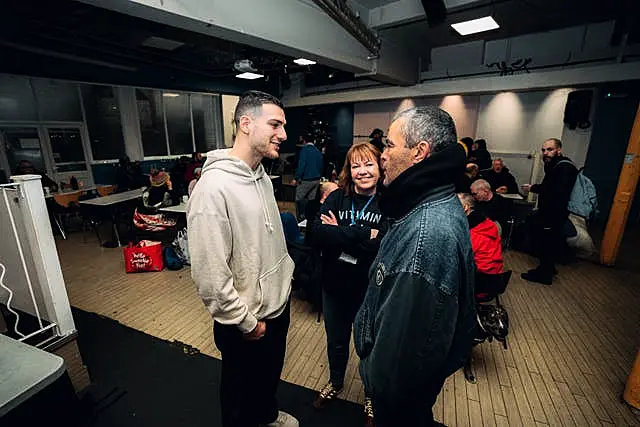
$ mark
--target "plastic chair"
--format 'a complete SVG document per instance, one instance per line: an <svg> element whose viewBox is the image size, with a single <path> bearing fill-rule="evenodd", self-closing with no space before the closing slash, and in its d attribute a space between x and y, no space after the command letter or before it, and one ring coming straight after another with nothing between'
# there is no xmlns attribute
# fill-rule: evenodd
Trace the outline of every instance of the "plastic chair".
<svg viewBox="0 0 640 427"><path fill-rule="evenodd" d="M63 238L66 240L66 234L64 224L64 220L74 215L77 215L79 211L79 201L83 191L79 190L74 192L59 194L54 194L53 199L54 203L51 204L53 217L55 223Z"/></svg>
<svg viewBox="0 0 640 427"><path fill-rule="evenodd" d="M98 186L96 189L99 195L102 196L106 196L112 194L117 190L117 186L115 185L105 185L101 186Z"/></svg>

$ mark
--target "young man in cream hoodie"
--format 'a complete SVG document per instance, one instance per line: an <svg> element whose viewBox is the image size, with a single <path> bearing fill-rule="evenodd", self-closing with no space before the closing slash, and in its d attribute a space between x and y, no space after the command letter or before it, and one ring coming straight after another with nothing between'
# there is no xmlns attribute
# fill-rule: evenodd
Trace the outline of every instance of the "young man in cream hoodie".
<svg viewBox="0 0 640 427"><path fill-rule="evenodd" d="M214 340L222 355L222 373L220 389L223 426L228 427L270 426L297 427L299 422L292 416L279 410L275 395L283 366L290 313L289 300L294 263L289 256L271 181L260 162L264 157L277 159L280 143L286 139L284 110L278 99L264 92L248 91L240 97L234 116L236 134L233 149L209 151L198 183L187 205L188 236L192 276L202 300L214 319Z"/></svg>

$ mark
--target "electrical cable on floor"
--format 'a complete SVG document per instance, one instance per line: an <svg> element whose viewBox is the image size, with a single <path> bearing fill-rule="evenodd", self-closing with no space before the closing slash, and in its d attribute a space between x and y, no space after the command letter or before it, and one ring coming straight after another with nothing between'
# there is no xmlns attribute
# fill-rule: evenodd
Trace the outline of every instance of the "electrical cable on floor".
<svg viewBox="0 0 640 427"><path fill-rule="evenodd" d="M11 308L11 302L13 298L13 293L10 288L6 287L4 283L4 279L6 272L6 267L0 262L1 273L0 274L0 286L8 292L9 296L7 301L6 306L9 312L10 312L17 317L14 324L14 330L16 334L23 338L27 336L18 331L18 326L20 318L18 313Z"/></svg>

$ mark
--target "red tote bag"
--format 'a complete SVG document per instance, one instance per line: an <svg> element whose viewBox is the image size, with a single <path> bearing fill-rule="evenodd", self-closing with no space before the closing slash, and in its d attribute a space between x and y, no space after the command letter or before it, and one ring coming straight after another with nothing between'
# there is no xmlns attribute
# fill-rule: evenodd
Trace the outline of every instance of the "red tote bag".
<svg viewBox="0 0 640 427"><path fill-rule="evenodd" d="M135 246L131 243L123 249L126 273L131 273L155 271L161 271L164 267L164 263L162 251L162 246L161 242L142 240Z"/></svg>

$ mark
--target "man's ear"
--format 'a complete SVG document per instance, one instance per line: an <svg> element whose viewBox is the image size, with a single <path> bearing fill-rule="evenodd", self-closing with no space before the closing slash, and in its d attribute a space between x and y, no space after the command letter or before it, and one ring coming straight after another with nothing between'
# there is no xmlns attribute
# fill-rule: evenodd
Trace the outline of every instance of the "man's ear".
<svg viewBox="0 0 640 427"><path fill-rule="evenodd" d="M245 134L249 134L250 125L252 124L252 120L250 116L246 115L244 115L240 117L239 124L237 131L237 132L241 132Z"/></svg>
<svg viewBox="0 0 640 427"><path fill-rule="evenodd" d="M425 141L421 141L412 149L412 153L413 157L412 160L414 164L416 164L427 158L431 154L430 145Z"/></svg>

